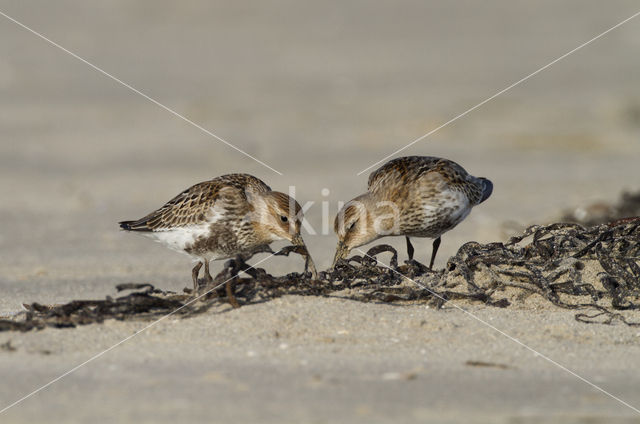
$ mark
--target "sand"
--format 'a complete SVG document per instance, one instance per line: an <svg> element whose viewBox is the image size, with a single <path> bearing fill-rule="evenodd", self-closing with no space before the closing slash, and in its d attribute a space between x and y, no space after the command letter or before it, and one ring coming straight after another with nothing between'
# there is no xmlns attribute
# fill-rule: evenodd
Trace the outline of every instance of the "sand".
<svg viewBox="0 0 640 424"><path fill-rule="evenodd" d="M116 283L147 282L175 292L190 284L189 259L144 239L119 232L116 222L141 216L191 184L228 172L250 172L281 191L295 183L298 201L316 201L307 214L316 234L305 235L319 270L329 266L336 240L329 230L323 235L323 200L333 215L339 203L364 191L367 173L355 175L366 167L638 11L634 1L588 2L367 2L303 3L286 1L239 3L118 2L97 6L82 2L0 2L0 10L28 25L281 171L281 177L0 17L0 73L0 315L16 313L24 302L52 303L113 295ZM166 319L2 414L2 421L105 422L469 422L480 423L577 422L639 422L638 413L450 305L438 311L415 305L366 304L337 298L287 297L230 311L227 306L192 319ZM444 238L436 265L441 268L463 242L506 240L516 227L552 221L563 210L597 201L614 201L623 189L638 189L640 83L638 77L640 34L637 21L632 21L403 152L448 157L495 183L494 195ZM502 309L464 303L463 308L633 406L640 407L640 332L637 328L580 324L572 312L535 306ZM143 328L148 322L107 322L75 329L0 334L0 409ZM263 265L275 274L302 270L300 258L276 258ZM430 240L415 240L416 256L425 262L430 254ZM388 241L404 251L401 239Z"/></svg>

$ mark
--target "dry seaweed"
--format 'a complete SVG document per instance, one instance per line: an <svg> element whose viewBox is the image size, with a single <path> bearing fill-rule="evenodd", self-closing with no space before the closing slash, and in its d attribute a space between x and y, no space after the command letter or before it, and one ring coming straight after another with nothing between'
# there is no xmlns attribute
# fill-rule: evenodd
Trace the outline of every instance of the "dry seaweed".
<svg viewBox="0 0 640 424"><path fill-rule="evenodd" d="M466 243L450 258L444 270L432 271L416 261L408 261L399 266L397 252L390 245L378 245L359 255L340 261L334 269L318 273L318 279L311 279L311 273L293 273L278 277L268 274L264 269L250 267L241 258L228 262L214 280L213 286L200 288L197 300L190 293L175 293L158 290L149 284L125 284L117 286L118 292L131 291L123 296L101 300L77 300L61 305L46 306L36 303L24 306L26 310L21 316L0 321L0 331L25 331L50 327L62 328L102 322L106 319L129 320L151 320L169 314L187 317L206 312L211 308L227 301L223 284L232 280L235 296L245 304L263 302L285 295L320 296L337 296L364 302L425 303L441 308L450 299L478 302L497 307L508 307L512 302L503 293L513 289L523 297L535 294L557 307L576 310L575 320L586 323L640 325L628 320L629 312L640 308L640 218L627 218L610 224L591 227L568 223L559 223L546 226L532 226L506 243ZM306 253L290 247L277 254ZM377 256L390 254L388 265L379 262ZM241 270L245 276L237 276Z"/></svg>
<svg viewBox="0 0 640 424"><path fill-rule="evenodd" d="M481 291L491 298L498 292L510 287L538 295L561 308L591 310L576 314L576 320L588 323L597 322L611 324L617 321L634 326L640 326L638 322L628 322L626 317L614 310L637 310L640 306L640 222L640 218L626 218L612 223L588 228L577 224L558 223L547 226L531 226L522 235L512 238L507 244L493 243L483 245L472 242L463 245L455 256L450 259L447 265L447 273L458 273L467 283L469 291ZM588 261L596 264L603 270L589 281L585 280L585 265ZM477 282L479 272L489 277L492 283L481 287ZM520 246L521 241L531 236L531 243Z"/></svg>

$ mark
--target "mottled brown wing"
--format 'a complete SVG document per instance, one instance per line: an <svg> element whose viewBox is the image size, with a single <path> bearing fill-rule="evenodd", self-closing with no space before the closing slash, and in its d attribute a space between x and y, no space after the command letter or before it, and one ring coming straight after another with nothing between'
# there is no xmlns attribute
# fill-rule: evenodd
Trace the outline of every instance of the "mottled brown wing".
<svg viewBox="0 0 640 424"><path fill-rule="evenodd" d="M443 159L435 165L433 170L441 175L449 188L464 193L467 197L472 205L475 205L481 202L483 195L484 186L481 180L467 173L467 171L458 164L449 160Z"/></svg>
<svg viewBox="0 0 640 424"><path fill-rule="evenodd" d="M368 183L368 191L375 192L381 189L401 185L405 185L416 180L422 175L427 172L434 169L437 164L444 159L435 157L421 156L409 156L391 160L375 171L369 176Z"/></svg>
<svg viewBox="0 0 640 424"><path fill-rule="evenodd" d="M390 198L403 198L407 196L410 187L426 189L418 183L420 179L422 183L433 182L433 179L426 176L434 177L433 173L439 174L438 179L451 189L463 192L467 195L472 204L477 204L481 201L483 194L483 183L478 179L470 175L458 164L448 159L424 156L409 156L395 159L388 162L370 175L368 183L368 191L375 192L385 190L390 192Z"/></svg>
<svg viewBox="0 0 640 424"><path fill-rule="evenodd" d="M212 209L216 206L221 204L237 210L246 204L247 191L261 192L270 191L269 187L260 180L247 174L229 174L204 182L195 185L187 189L169 201L159 209L136 221L125 221L120 223L121 228L132 231L161 231L167 229L199 224L207 220Z"/></svg>
<svg viewBox="0 0 640 424"><path fill-rule="evenodd" d="M216 178L211 181L218 181L223 185L235 187L241 190L245 190L255 192L266 192L271 191L271 188L261 180L248 174L227 174Z"/></svg>

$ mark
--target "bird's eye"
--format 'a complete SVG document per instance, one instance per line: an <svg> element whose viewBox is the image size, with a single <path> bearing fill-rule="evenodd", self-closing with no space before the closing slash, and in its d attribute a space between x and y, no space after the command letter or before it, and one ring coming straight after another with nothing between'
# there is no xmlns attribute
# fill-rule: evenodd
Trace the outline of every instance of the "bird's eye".
<svg viewBox="0 0 640 424"><path fill-rule="evenodd" d="M285 223L288 222L288 218L287 217L282 215L281 217L280 215L281 222Z"/></svg>
<svg viewBox="0 0 640 424"><path fill-rule="evenodd" d="M350 230L351 230L355 227L356 221L354 221L350 224L349 224L347 229Z"/></svg>

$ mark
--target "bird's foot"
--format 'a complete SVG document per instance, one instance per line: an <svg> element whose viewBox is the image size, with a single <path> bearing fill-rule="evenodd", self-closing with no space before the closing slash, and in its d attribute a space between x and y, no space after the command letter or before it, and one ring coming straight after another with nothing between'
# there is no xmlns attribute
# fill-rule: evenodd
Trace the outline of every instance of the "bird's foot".
<svg viewBox="0 0 640 424"><path fill-rule="evenodd" d="M405 261L406 268L404 270L407 276L412 277L424 274L431 271L427 266L419 262L414 259L410 259Z"/></svg>

